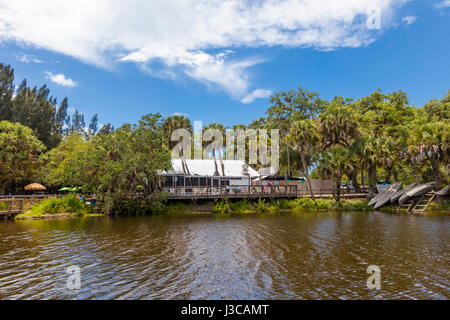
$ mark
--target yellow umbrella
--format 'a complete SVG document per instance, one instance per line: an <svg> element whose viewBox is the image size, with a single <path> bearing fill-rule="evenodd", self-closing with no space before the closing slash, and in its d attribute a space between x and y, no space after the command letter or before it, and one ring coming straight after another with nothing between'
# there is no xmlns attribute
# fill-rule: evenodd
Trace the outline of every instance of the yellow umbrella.
<svg viewBox="0 0 450 320"><path fill-rule="evenodd" d="M28 185L23 188L27 191L41 191L46 190L46 187L40 184L36 183L33 183Z"/></svg>

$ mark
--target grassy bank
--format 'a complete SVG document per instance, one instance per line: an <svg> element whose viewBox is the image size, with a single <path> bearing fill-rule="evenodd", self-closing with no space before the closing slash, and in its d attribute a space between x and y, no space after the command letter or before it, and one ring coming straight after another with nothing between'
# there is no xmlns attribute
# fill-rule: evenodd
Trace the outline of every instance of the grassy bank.
<svg viewBox="0 0 450 320"><path fill-rule="evenodd" d="M426 211L431 213L436 212L444 212L442 213L450 212L450 202L432 202L428 207ZM398 207L397 205L393 206L386 206L379 209L379 211L386 212L396 212L396 211Z"/></svg>
<svg viewBox="0 0 450 320"><path fill-rule="evenodd" d="M55 217L74 216L81 216L93 213L91 207L86 205L82 200L76 198L76 195L70 194L63 198L51 199L47 199L35 204L32 209L24 213L17 216L16 219L37 218Z"/></svg>
<svg viewBox="0 0 450 320"><path fill-rule="evenodd" d="M369 202L366 200L348 200L337 202L332 199L321 199L313 200L309 198L300 198L294 200L280 199L269 201L265 199L259 199L256 201L243 200L234 202L227 200L219 200L214 202L213 208L213 212L218 214L231 213L268 213L291 212L318 211L370 211L374 209L366 204Z"/></svg>

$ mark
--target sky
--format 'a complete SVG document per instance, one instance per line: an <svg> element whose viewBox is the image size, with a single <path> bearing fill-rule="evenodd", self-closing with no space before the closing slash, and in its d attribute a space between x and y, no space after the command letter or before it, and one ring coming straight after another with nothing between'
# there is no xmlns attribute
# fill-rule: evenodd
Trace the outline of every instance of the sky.
<svg viewBox="0 0 450 320"><path fill-rule="evenodd" d="M0 62L15 67L16 85L26 78L30 87L46 84L59 102L68 96L70 106L82 112L87 120L97 113L101 124L112 123L116 128L127 122L136 122L146 113L160 113L164 116L182 114L205 125L212 122L219 122L225 125L246 124L263 116L272 94L300 86L319 93L322 98L331 99L336 95L357 99L379 89L386 93L401 89L408 94L411 104L420 107L431 99L443 97L450 88L450 0L174 0L156 1L134 0L79 0L0 0Z"/></svg>

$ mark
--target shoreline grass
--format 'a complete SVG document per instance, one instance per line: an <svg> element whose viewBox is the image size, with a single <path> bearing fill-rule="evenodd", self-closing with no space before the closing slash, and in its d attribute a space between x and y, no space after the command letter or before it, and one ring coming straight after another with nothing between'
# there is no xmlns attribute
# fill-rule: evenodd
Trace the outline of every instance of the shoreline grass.
<svg viewBox="0 0 450 320"><path fill-rule="evenodd" d="M310 211L374 211L372 207L368 205L368 200L347 200L338 202L333 199L318 199L314 200L304 197L293 200L278 199L270 201L261 198L256 201L243 200L232 202L227 199L217 200L214 202L212 212L217 214L232 213L272 213L291 212L296 213Z"/></svg>
<svg viewBox="0 0 450 320"><path fill-rule="evenodd" d="M288 213L289 214L297 214L315 212L340 212L344 211L355 212L371 212L375 211L372 206L368 206L368 200L342 200L338 202L333 199L319 199L313 200L306 197L295 199L275 199L269 200L260 198L256 200L251 200L247 199L235 201L227 199L216 200L212 202L196 205L192 205L185 203L174 203L164 204L152 211L152 215L175 215L186 214L191 215L208 214L212 214L216 216L226 216L231 214L248 215L258 214L265 215ZM62 199L48 199L36 204L32 209L25 213L17 216L16 219L28 219L89 216L104 216L104 214L94 214L91 207L85 205L83 201L76 198L75 195L70 195ZM450 203L443 203L433 202L425 213L450 213ZM388 206L380 209L378 211L389 213L395 213L398 206Z"/></svg>
<svg viewBox="0 0 450 320"><path fill-rule="evenodd" d="M78 216L76 217L87 216L93 216L94 214L91 207L86 205L83 201L79 199L74 194L70 194L62 198L58 198L46 199L39 203L34 204L32 209L22 214L20 214L15 217L16 219L37 218L44 218L67 217Z"/></svg>

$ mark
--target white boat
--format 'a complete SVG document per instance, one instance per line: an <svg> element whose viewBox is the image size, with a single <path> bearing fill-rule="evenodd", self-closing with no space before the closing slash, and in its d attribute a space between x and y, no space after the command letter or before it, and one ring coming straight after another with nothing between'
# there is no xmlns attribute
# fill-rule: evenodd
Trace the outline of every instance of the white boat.
<svg viewBox="0 0 450 320"><path fill-rule="evenodd" d="M435 185L434 182L429 182L431 183L422 184L415 187L405 193L401 196L399 200L399 204L403 204L407 202L410 198L417 197L427 193L433 190Z"/></svg>
<svg viewBox="0 0 450 320"><path fill-rule="evenodd" d="M390 187L386 192L384 196L380 197L379 201L378 199L374 207L374 209L378 209L387 204L390 203L390 200L393 194L394 194L401 189L402 183L396 183Z"/></svg>
<svg viewBox="0 0 450 320"><path fill-rule="evenodd" d="M406 187L401 189L392 195L391 200L390 198L391 203L394 203L398 201L403 194L407 192L413 188L418 184L414 183Z"/></svg>

